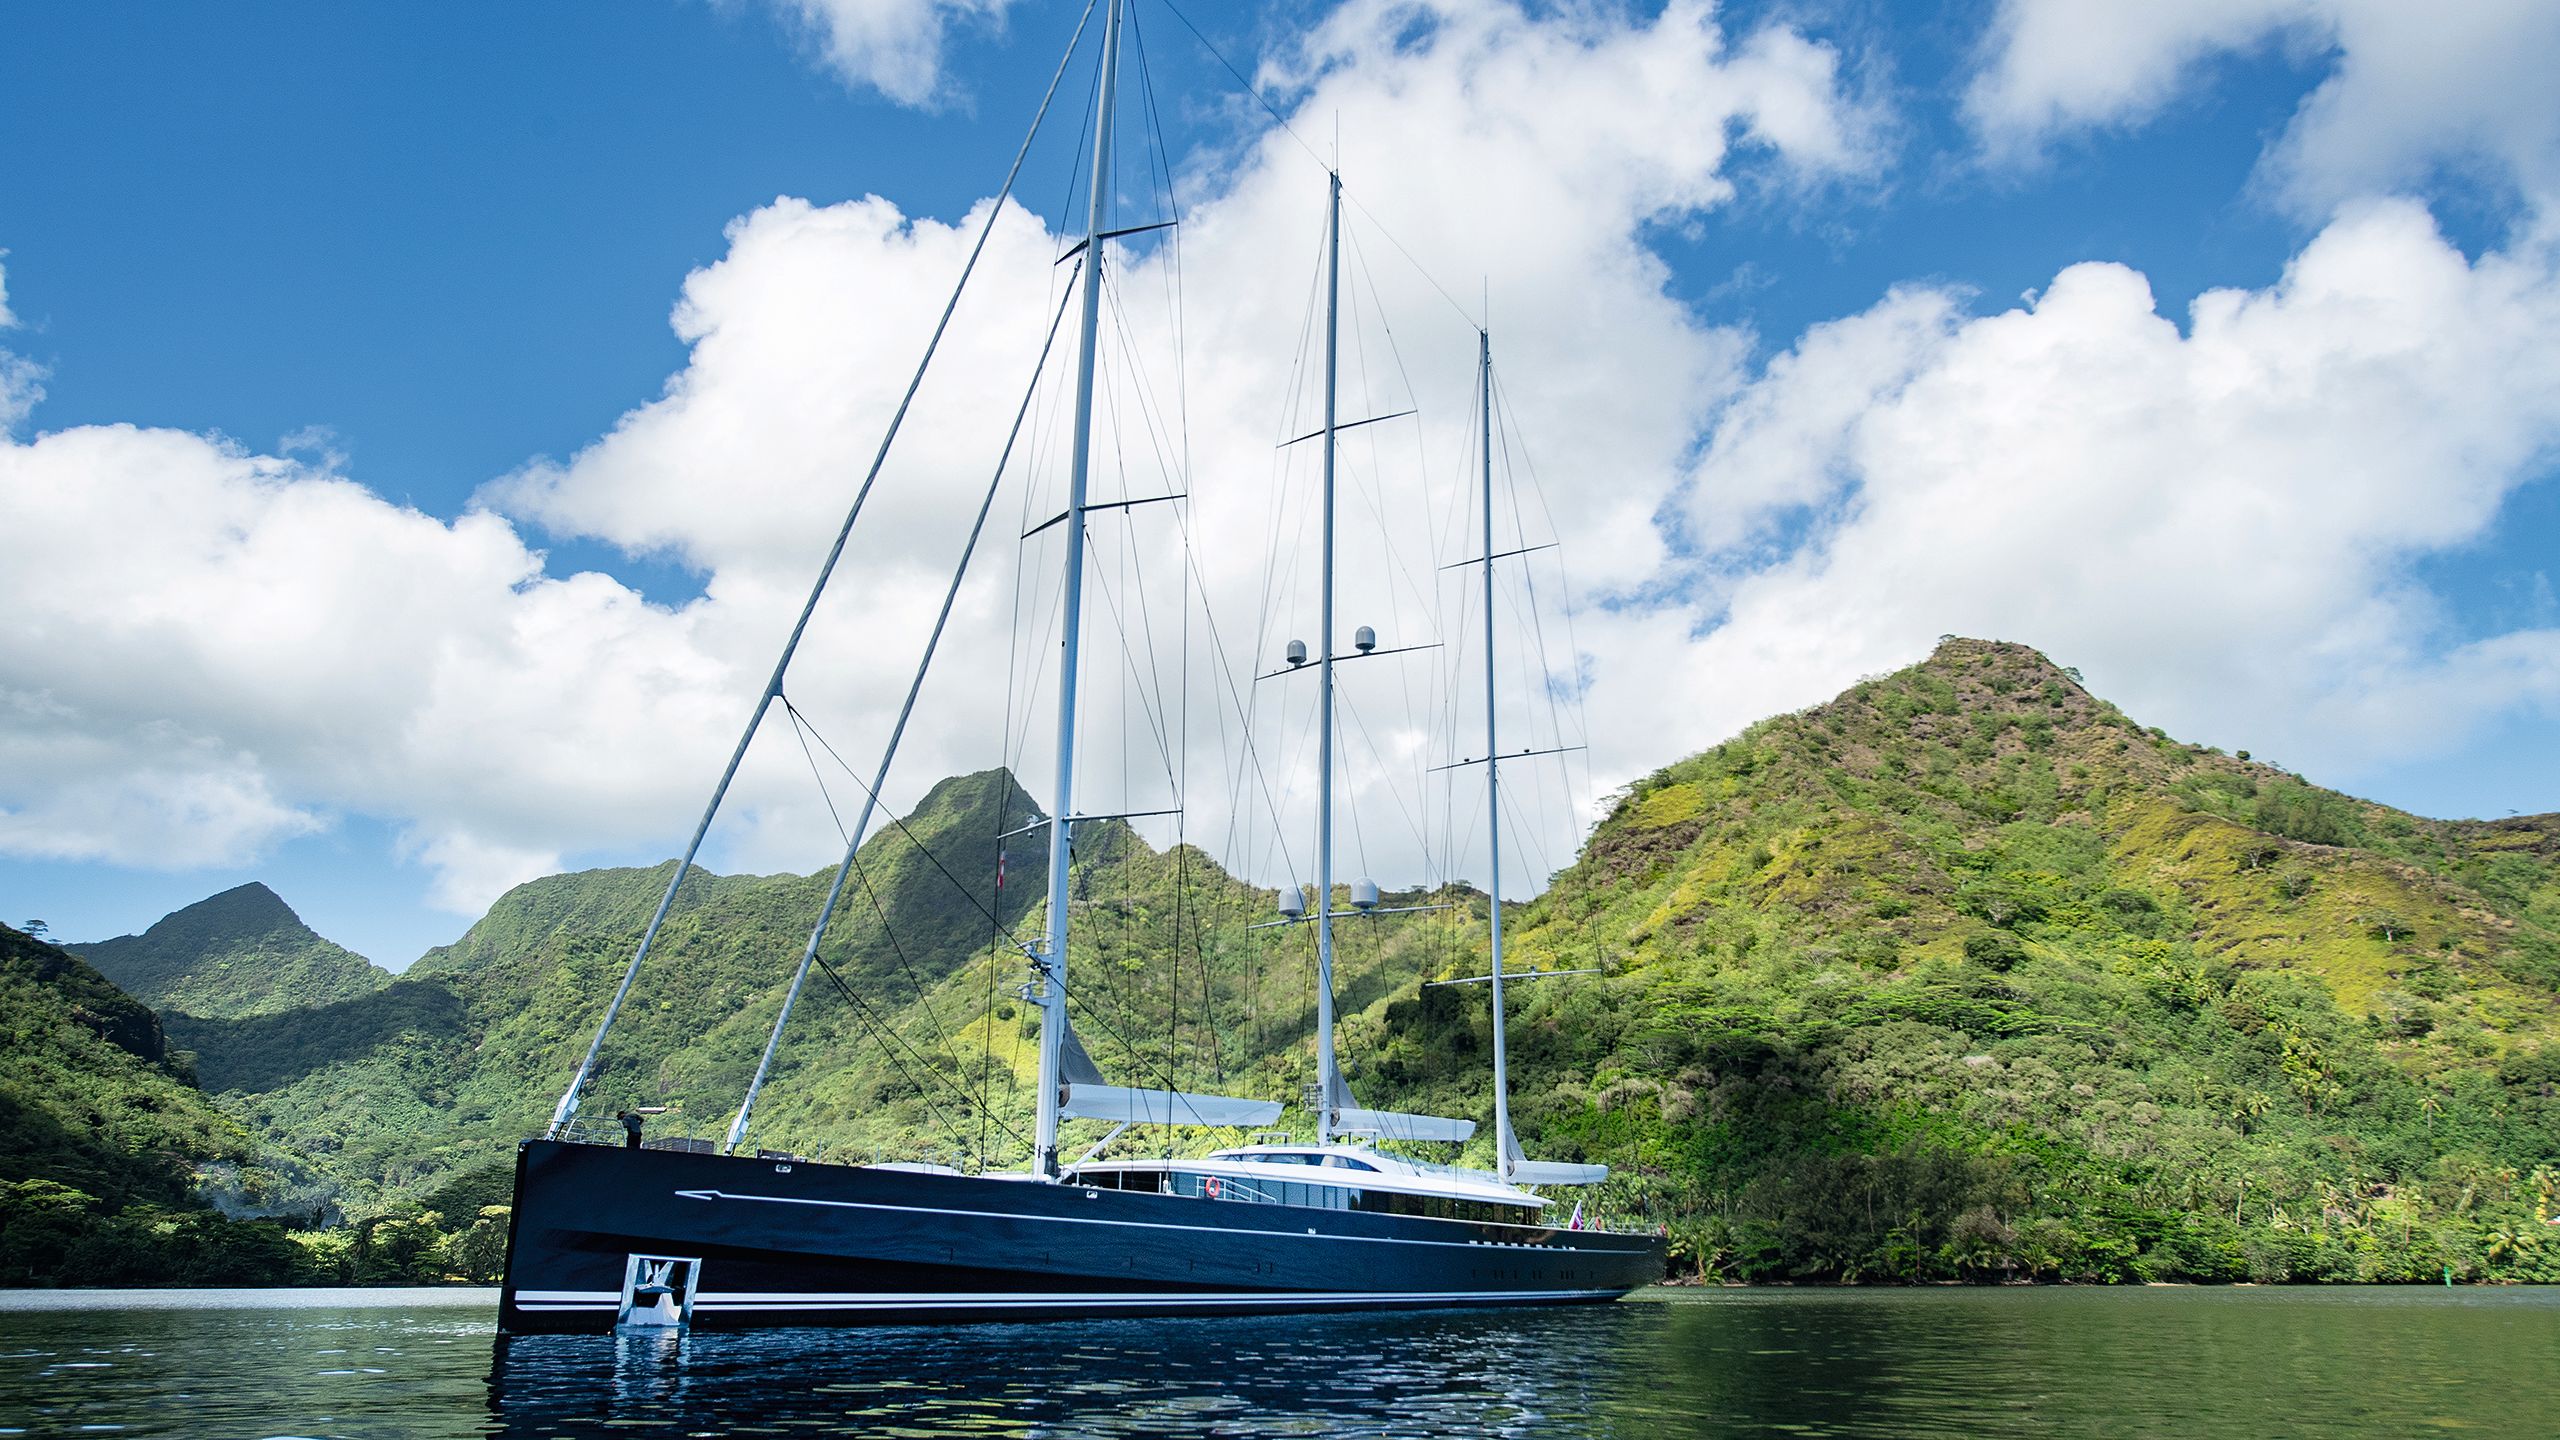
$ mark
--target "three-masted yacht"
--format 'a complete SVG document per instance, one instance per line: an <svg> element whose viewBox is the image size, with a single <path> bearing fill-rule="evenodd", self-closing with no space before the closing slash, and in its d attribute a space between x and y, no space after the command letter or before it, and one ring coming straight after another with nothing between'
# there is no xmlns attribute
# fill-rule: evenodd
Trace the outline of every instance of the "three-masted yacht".
<svg viewBox="0 0 2560 1440"><path fill-rule="evenodd" d="M1078 313L1073 447L1068 472L1056 766L1047 833L1045 927L1024 949L1040 1024L1031 1165L1024 1173L969 1173L936 1165L827 1163L743 1148L755 1101L845 885L880 789L873 784L745 1099L718 1147L650 1148L594 1141L574 1123L610 1031L760 723L782 696L784 675L881 465L876 458L749 723L544 1135L521 1144L499 1326L508 1333L660 1326L855 1324L1600 1301L1661 1277L1660 1240L1556 1221L1531 1185L1592 1184L1604 1169L1527 1161L1511 1129L1503 1030L1504 979L1490 595L1494 562L1490 343L1480 335L1484 446L1487 800L1495 821L1491 986L1496 1170L1490 1173L1429 1164L1381 1149L1380 1141L1465 1141L1473 1122L1360 1108L1334 1058L1331 673L1336 662L1331 569L1335 357L1340 279L1340 180L1329 176L1325 430L1326 579L1318 673L1325 756L1314 916L1294 891L1283 892L1283 924L1312 920L1319 940L1316 1132L1313 1143L1268 1141L1182 1158L1061 1160L1062 1121L1253 1130L1279 1118L1279 1102L1111 1084L1067 1022L1071 834L1075 811L1076 719L1088 482L1093 455L1095 357L1108 223L1123 0L1093 0L1103 15L1086 222L1069 299ZM880 765L884 779L924 678L920 666ZM1376 889L1364 881L1351 888L1354 909L1376 911ZM948 595L923 659L929 665L952 606Z"/></svg>

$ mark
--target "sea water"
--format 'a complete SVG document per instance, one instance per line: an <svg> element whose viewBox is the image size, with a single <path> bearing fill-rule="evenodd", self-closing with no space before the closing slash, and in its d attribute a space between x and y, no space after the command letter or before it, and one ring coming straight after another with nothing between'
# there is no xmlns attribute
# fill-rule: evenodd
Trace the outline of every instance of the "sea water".
<svg viewBox="0 0 2560 1440"><path fill-rule="evenodd" d="M1554 1309L648 1336L495 1337L491 1290L0 1292L0 1433L46 1435L383 1437L661 1435L1525 1436L2008 1436L2069 1437L2560 1435L2560 1291L2518 1289L2241 1289L1652 1290L1615 1305Z"/></svg>

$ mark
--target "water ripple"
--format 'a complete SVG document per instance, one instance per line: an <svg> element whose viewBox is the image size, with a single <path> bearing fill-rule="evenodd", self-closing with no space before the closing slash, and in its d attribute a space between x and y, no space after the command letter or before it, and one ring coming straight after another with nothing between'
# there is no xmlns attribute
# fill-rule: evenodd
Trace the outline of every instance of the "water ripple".
<svg viewBox="0 0 2560 1440"><path fill-rule="evenodd" d="M2560 1433L2560 1295L2549 1291L2156 1290L1653 1292L1621 1305L1564 1310L1097 1322L1091 1325L494 1339L486 1293L193 1294L172 1305L117 1297L0 1303L0 1433L323 1437L678 1435L1568 1437L2113 1437Z"/></svg>

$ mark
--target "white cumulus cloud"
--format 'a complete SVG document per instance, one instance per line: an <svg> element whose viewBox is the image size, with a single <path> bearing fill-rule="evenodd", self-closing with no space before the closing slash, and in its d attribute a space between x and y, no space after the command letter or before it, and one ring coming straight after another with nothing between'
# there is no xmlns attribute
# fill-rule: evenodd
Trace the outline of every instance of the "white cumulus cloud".
<svg viewBox="0 0 2560 1440"><path fill-rule="evenodd" d="M1687 520L1717 554L1722 623L1686 653L1688 683L1663 698L1725 726L1828 696L1849 679L1916 659L1940 631L2035 642L2145 719L2339 776L2384 759L2455 744L2470 724L2560 695L2560 633L2463 634L2409 574L2413 561L2482 539L2509 494L2543 474L2560 438L2560 276L2538 249L2465 260L2413 203L2350 206L2266 290L2208 292L2181 326L2158 312L2143 276L2116 264L2073 265L2025 307L1969 317L1953 297L1915 291L1810 333L1731 407L1697 470ZM1773 558L1751 541L1773 533L1797 537Z"/></svg>
<svg viewBox="0 0 2560 1440"><path fill-rule="evenodd" d="M2541 0L2469 0L2436 6L2397 0L2004 0L1988 42L1986 65L1966 96L1968 115L1996 154L2032 153L2055 134L2140 124L2173 100L2217 57L2278 47L2327 60L2327 73L2267 156L2268 176L2287 200L2314 214L2359 195L2419 186L2440 166L2473 171L2501 187L2518 187L2539 204L2560 195L2560 96L2548 79L2560 66L2560 9Z"/></svg>
<svg viewBox="0 0 2560 1440"><path fill-rule="evenodd" d="M945 80L944 49L953 24L999 21L1014 0L762 0L815 49L819 59L849 85L874 90L892 100L912 106L937 99Z"/></svg>

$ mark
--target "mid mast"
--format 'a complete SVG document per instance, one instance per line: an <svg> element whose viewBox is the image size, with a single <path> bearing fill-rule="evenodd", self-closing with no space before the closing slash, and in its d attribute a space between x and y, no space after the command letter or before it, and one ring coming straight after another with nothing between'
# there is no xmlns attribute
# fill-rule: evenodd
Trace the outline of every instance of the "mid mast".
<svg viewBox="0 0 2560 1440"><path fill-rule="evenodd" d="M1317 867L1317 1047L1319 1063L1319 1100L1315 1111L1317 1143L1330 1141L1340 1109L1349 1104L1336 1053L1333 972L1334 713L1337 414L1341 181L1338 171L1328 173L1328 195L1324 413L1321 447L1322 549L1319 674L1319 783Z"/></svg>
<svg viewBox="0 0 2560 1440"><path fill-rule="evenodd" d="M1396 652L1377 650L1374 630L1362 625L1354 639L1355 655L1339 656L1336 637L1337 469L1342 179L1336 170L1328 173L1324 382L1321 469L1322 574L1317 662L1319 782L1316 904L1317 949L1316 1042L1319 1070L1314 1111L1317 1143L1329 1143L1339 1134L1394 1140L1462 1143L1474 1133L1473 1121L1362 1108L1342 1075L1335 1042L1334 953L1335 667L1338 661ZM1350 899L1355 913L1369 917L1396 912L1380 909L1378 887L1364 877L1353 883ZM1304 656L1293 646L1292 664Z"/></svg>

